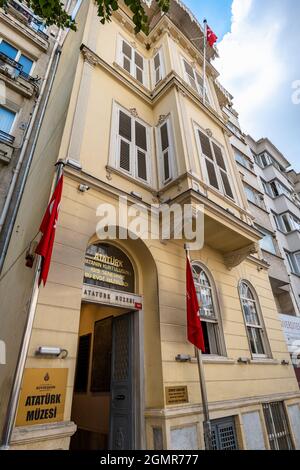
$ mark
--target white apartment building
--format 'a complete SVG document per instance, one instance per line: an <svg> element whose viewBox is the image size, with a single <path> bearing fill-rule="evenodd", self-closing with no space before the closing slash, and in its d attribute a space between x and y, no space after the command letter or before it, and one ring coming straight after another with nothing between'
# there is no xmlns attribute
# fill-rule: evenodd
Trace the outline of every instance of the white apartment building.
<svg viewBox="0 0 300 470"><path fill-rule="evenodd" d="M260 230L264 236L260 243L263 258L269 265L269 278L277 308L294 365L296 375L300 384L300 368L298 367L300 339L300 196L300 181L299 174L292 169L290 163L268 138L263 138L257 141L242 132L236 111L231 108L224 110L229 119L228 127L232 133L231 142L244 187L250 210L253 216L253 224Z"/></svg>

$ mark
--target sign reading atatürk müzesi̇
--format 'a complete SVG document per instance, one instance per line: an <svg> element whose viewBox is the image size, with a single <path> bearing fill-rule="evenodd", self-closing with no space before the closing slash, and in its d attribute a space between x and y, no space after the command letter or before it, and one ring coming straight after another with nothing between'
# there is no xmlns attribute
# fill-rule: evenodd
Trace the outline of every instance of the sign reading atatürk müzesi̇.
<svg viewBox="0 0 300 470"><path fill-rule="evenodd" d="M112 245L106 244L98 244L89 246L86 254L85 265L84 284L127 292L134 293L134 273L132 265L129 259L123 251Z"/></svg>
<svg viewBox="0 0 300 470"><path fill-rule="evenodd" d="M24 374L17 417L16 426L28 426L63 421L64 417L65 398L67 383L68 369L26 369Z"/></svg>

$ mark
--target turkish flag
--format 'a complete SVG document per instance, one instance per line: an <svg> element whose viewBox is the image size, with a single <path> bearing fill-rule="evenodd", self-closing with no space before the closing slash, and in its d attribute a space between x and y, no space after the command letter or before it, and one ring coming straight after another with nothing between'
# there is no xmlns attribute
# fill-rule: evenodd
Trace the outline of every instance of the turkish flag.
<svg viewBox="0 0 300 470"><path fill-rule="evenodd" d="M204 353L205 349L202 327L199 312L199 305L194 282L191 265L187 257L186 272L186 276L187 314L187 325L188 339L193 345Z"/></svg>
<svg viewBox="0 0 300 470"><path fill-rule="evenodd" d="M44 287L46 284L50 266L54 242L56 229L58 219L59 209L61 200L63 185L63 176L61 176L58 182L51 199L47 209L40 227L40 231L43 235L36 249L36 254L40 255L42 258L41 275L40 273L39 286L43 280Z"/></svg>
<svg viewBox="0 0 300 470"><path fill-rule="evenodd" d="M218 39L218 37L216 35L208 25L207 28L207 40L211 48L215 44Z"/></svg>

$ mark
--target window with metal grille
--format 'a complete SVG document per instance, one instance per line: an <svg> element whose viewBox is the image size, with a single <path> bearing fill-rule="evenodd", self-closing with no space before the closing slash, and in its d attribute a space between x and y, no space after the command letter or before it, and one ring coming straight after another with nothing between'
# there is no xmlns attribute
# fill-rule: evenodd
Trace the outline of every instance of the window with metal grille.
<svg viewBox="0 0 300 470"><path fill-rule="evenodd" d="M224 158L223 152L220 146L218 145L203 132L197 127L197 132L199 140L200 148L205 164L205 171L207 179L209 185L220 191L230 198L234 200L234 197L228 173Z"/></svg>
<svg viewBox="0 0 300 470"><path fill-rule="evenodd" d="M79 337L79 341L78 348L76 368L75 377L75 382L74 389L75 393L87 393L89 369L90 359L91 338L92 334L88 334Z"/></svg>
<svg viewBox="0 0 300 470"><path fill-rule="evenodd" d="M182 59L185 73L185 78L186 80L193 89L202 97L203 97L204 82L203 78L189 62L184 59ZM206 83L205 92L205 102L211 105L212 101L209 94L207 85Z"/></svg>
<svg viewBox="0 0 300 470"><path fill-rule="evenodd" d="M160 148L161 174L161 179L163 184L165 184L172 180L174 176L174 155L172 142L171 127L170 119L167 119L159 128L159 144Z"/></svg>
<svg viewBox="0 0 300 470"><path fill-rule="evenodd" d="M225 355L221 345L220 336L219 316L217 308L217 302L215 288L213 282L200 264L193 261L192 266L193 276L199 304L200 308L200 314L204 338L205 344L205 354L218 355Z"/></svg>
<svg viewBox="0 0 300 470"><path fill-rule="evenodd" d="M292 450L293 446L291 437L287 418L283 402L275 402L271 403L267 403L263 404L263 408L265 420L270 446L272 450Z"/></svg>
<svg viewBox="0 0 300 470"><path fill-rule="evenodd" d="M129 73L141 83L145 85L145 60L142 55L135 50L128 42L121 38L120 57L120 65Z"/></svg>
<svg viewBox="0 0 300 470"><path fill-rule="evenodd" d="M261 317L258 303L258 299L253 289L246 281L242 281L239 287L239 291L244 317L250 348L252 355L256 357L265 357L269 354L269 350L265 331Z"/></svg>
<svg viewBox="0 0 300 470"><path fill-rule="evenodd" d="M211 436L212 450L238 450L238 443L236 435L235 422L233 417L223 418L225 419L213 420L211 422Z"/></svg>
<svg viewBox="0 0 300 470"><path fill-rule="evenodd" d="M149 182L150 178L149 149L149 130L145 125L125 111L118 108L118 135L117 158L117 167L121 170L138 179L144 182Z"/></svg>

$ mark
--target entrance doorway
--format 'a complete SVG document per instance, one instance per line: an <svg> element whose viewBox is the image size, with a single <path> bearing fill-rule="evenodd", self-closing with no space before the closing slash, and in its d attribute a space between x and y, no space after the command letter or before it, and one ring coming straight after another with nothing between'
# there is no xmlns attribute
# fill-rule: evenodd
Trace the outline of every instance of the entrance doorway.
<svg viewBox="0 0 300 470"><path fill-rule="evenodd" d="M135 448L135 409L136 405L135 392L136 378L133 374L135 367L135 319L139 312L126 311L125 309L90 303L82 303L74 391L72 409L72 420L77 426L77 431L72 438L70 449L75 450L129 450Z"/></svg>
<svg viewBox="0 0 300 470"><path fill-rule="evenodd" d="M238 444L235 425L235 421L234 417L229 417L211 421L212 450L238 450Z"/></svg>

